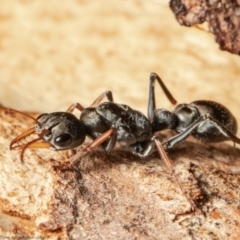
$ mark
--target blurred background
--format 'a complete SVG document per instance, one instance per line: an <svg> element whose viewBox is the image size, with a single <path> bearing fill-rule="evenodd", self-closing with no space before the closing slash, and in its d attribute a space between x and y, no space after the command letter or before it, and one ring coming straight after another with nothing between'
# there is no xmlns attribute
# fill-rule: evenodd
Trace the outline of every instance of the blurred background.
<svg viewBox="0 0 240 240"><path fill-rule="evenodd" d="M49 0L16 0L12 1L0 0L0 103L11 108L39 112L64 111L73 103L79 102L86 107L105 90L112 90L116 102L127 104L134 108L146 113L149 75L153 71L160 75L178 101L188 103L195 100L206 99L218 101L228 107L240 122L240 115L239 111L240 101L239 93L240 89L240 57L226 52L220 51L211 33L194 28L181 27L176 21L173 14L169 8L167 0L104 0L98 1L76 0L67 1ZM158 107L168 108L172 106L158 87Z"/></svg>

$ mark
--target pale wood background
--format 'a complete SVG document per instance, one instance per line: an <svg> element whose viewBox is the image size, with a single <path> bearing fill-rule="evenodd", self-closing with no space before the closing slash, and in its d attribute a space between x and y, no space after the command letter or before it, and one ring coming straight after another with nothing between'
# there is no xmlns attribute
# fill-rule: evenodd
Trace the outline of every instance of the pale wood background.
<svg viewBox="0 0 240 240"><path fill-rule="evenodd" d="M161 76L179 102L188 102L199 99L211 99L227 105L240 121L239 107L240 71L239 56L220 51L211 34L196 28L180 27L169 9L167 1L133 0L70 1L44 0L38 1L26 0L0 1L0 103L13 108L31 111L44 112L66 110L71 103L78 101L85 106L89 105L99 94L108 89L113 91L116 101L127 104L146 113L149 73L154 70ZM190 239L189 233L207 236L214 232L216 236L222 236L224 240L229 232L233 238L238 235L239 210L238 209L239 175L232 176L225 173L219 176L210 170L211 165L217 168L220 163L226 171L232 155L228 156L232 148L221 143L217 148L190 142L185 142L174 151L168 151L176 166L176 170L188 193L204 189L211 197L204 208L208 216L196 214L186 216L185 222L173 222L173 215L189 211L189 206L175 182L171 181L164 165L157 155L151 159L145 160L144 164L131 156L116 153L109 156L96 151L81 161L82 180L91 193L89 197L79 196L79 212L83 215L86 201L93 203L87 210L90 217L81 218L81 222L85 229L82 234L95 234L104 233L122 234L122 223L130 226L132 221L137 218L138 225L131 227L133 233L124 230L125 236L145 236L142 228L149 233L149 239L159 235L159 228L162 235L169 239L180 238ZM19 223L20 218L8 219L22 230L27 227L36 234L37 225L48 220L52 212L56 214L61 213L61 207L52 211L50 199L54 202L53 194L56 190L56 179L69 180L69 176L65 176L54 171L51 164L53 160L64 160L66 152L55 152L43 149L26 151L25 164L21 164L18 150L9 152L9 143L13 137L29 127L30 120L26 122L23 117L16 119L15 115L6 115L1 112L1 157L1 205L3 209L32 216L34 220L25 220ZM158 106L167 108L171 105L159 90ZM104 206L113 220L107 225L102 224L105 216L102 200L107 201ZM200 177L193 176L193 172L189 170L190 162L195 164ZM120 193L113 202L111 195L106 194L106 186L109 191ZM236 151L234 164L239 168L239 151ZM0 219L5 225L6 217L0 210ZM139 215L139 204L147 216ZM89 168L95 172L91 174L85 169ZM213 224L220 223L221 229ZM202 181L207 184L199 186ZM216 199L216 191L220 193ZM93 222L92 216L97 216Z"/></svg>
<svg viewBox="0 0 240 240"><path fill-rule="evenodd" d="M240 82L239 78L240 66L239 56L220 51L211 34L196 28L181 27L175 20L166 0L126 0L118 1L114 0L90 1L77 0L67 1L50 0L34 1L24 0L8 1L0 0L0 103L13 108L42 112L65 110L72 103L79 101L85 106L89 105L99 94L108 89L113 91L116 101L127 104L146 113L149 73L154 70L161 76L179 102L188 102L199 99L209 99L217 101L228 106L240 121L239 106L239 96ZM159 90L158 106L167 108L171 106L163 94Z"/></svg>

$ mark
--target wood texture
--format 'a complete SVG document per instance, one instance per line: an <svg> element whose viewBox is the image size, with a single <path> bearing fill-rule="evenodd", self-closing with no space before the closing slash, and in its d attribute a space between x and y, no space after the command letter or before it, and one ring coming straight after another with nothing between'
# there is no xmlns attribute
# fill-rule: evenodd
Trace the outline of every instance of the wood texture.
<svg viewBox="0 0 240 240"><path fill-rule="evenodd" d="M239 106L240 102L239 58L226 52L221 52L209 33L193 28L180 28L166 2L154 1L63 1L60 5L58 0L45 1L0 1L0 103L13 108L37 112L65 111L73 102L79 102L85 106L90 105L96 97L106 90L112 90L116 102L127 104L136 109L146 112L149 73L154 71L159 74L179 102L189 102L199 99L215 100L227 106L240 122ZM58 172L52 167L59 161L66 161L71 152L53 152L49 150L27 150L24 165L20 162L19 151L9 151L9 144L12 139L24 130L32 126L32 121L16 114L7 115L0 111L0 159L1 163L0 194L1 209L0 218L0 236L7 236L57 239L238 239L240 219L239 209L240 157L239 149L233 150L232 144L223 143L206 145L190 139L168 153L175 165L175 171L185 190L194 200L202 212L189 213L189 205L157 154L145 159L140 159L130 154L126 149L118 148L109 155L97 150L85 156L74 169ZM158 107L170 108L170 104L162 93L158 90ZM163 140L174 133L167 131L158 136Z"/></svg>
<svg viewBox="0 0 240 240"><path fill-rule="evenodd" d="M54 152L50 150L27 150L24 159L24 164L21 163L18 150L10 151L8 147L13 135L17 135L28 125L32 125L32 121L15 114L7 115L1 112L1 149L0 153L1 159L1 236L30 237L35 238L39 236L52 239L93 239L159 239L159 235L164 239L186 239L236 239L239 234L239 200L240 164L239 157L240 151L225 144L219 144L215 146L208 146L191 141L187 141L177 148L169 152L169 156L174 162L176 174L186 192L194 201L200 210L196 212L191 212L189 204L157 154L145 159L135 157L126 150L118 147L109 155L97 150L85 156L72 168L59 171L54 171L54 166L67 160L71 154L71 151L59 152ZM169 137L168 135L158 136L162 139Z"/></svg>

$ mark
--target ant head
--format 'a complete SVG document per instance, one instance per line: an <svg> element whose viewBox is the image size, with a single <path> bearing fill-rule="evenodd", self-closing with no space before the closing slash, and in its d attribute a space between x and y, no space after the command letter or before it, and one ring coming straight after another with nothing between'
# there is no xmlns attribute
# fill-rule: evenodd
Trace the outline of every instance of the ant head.
<svg viewBox="0 0 240 240"><path fill-rule="evenodd" d="M20 158L23 162L23 157L24 151L28 148L52 148L55 150L62 150L71 149L76 147L80 145L84 142L86 136L86 132L83 123L79 120L72 114L67 112L58 112L47 114L42 114L36 119L28 114L17 110L0 106L0 108L6 112L13 112L21 114L26 116L30 118L35 121L35 126L29 129L18 136L11 141L10 145L10 149L22 149ZM30 141L25 144L16 144L33 133L38 133L38 138Z"/></svg>
<svg viewBox="0 0 240 240"><path fill-rule="evenodd" d="M55 150L65 150L74 148L80 145L84 142L86 136L86 132L84 127L81 121L77 119L74 115L66 112L54 112L56 113L44 114L40 115L37 119L31 118L35 120L35 126L29 129L21 134L11 141L10 145L10 149L22 149L20 157L22 162L23 162L24 151L28 148L51 148ZM31 135L33 133L38 133L38 138L32 140L22 145L17 144L23 139Z"/></svg>
<svg viewBox="0 0 240 240"><path fill-rule="evenodd" d="M63 150L72 149L80 145L84 142L86 136L86 132L84 127L81 121L76 118L73 114L65 112L54 112L56 113L44 114L40 115L36 120L41 124L35 124L35 131L44 141L49 143L54 150Z"/></svg>

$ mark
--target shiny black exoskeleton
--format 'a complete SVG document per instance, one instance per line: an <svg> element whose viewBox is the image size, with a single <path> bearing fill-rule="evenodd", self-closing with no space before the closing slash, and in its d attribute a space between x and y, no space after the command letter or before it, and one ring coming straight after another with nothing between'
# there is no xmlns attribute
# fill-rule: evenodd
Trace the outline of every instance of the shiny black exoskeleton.
<svg viewBox="0 0 240 240"><path fill-rule="evenodd" d="M140 112L133 109L126 105L113 103L114 102L104 102L95 107L84 108L81 111L80 119L77 119L73 114L66 112L58 112L40 115L36 120L42 124L36 126L37 133L40 134L44 128L49 130L43 135L43 140L51 143L53 149L58 150L63 150L75 148L80 145L85 141L86 135L93 139L96 139L102 136L109 130L114 129L110 134L106 135L106 140L100 144L106 152L111 152L117 142L124 146L131 147L138 142L147 141L151 142L152 134L152 126L148 119ZM137 155L142 156L149 155L148 151L143 153L139 152Z"/></svg>
<svg viewBox="0 0 240 240"><path fill-rule="evenodd" d="M153 132L161 131L165 129L170 129L175 130L178 134L167 141L163 145L165 149L171 148L183 141L190 135L203 142L215 142L231 140L235 143L240 144L240 139L235 136L237 129L237 121L230 111L222 105L213 101L201 100L195 101L189 104L179 104L171 111L161 108L156 110L155 99L155 81L156 79L170 101L174 104L176 104L176 100L172 96L160 78L156 73L151 73L150 78L150 84L148 108L148 115L153 127Z"/></svg>
<svg viewBox="0 0 240 240"><path fill-rule="evenodd" d="M158 130L155 126L159 126L157 110L150 115L151 121L140 112L135 110L124 104L117 104L113 102L112 94L109 90L98 97L90 107L85 108L79 103L74 104L65 112L57 112L40 115L35 121L36 125L14 139L10 144L10 149L22 149L21 156L23 162L23 153L28 148L50 148L56 150L61 150L74 149L82 144L87 136L93 139L92 143L85 147L70 158L70 161L64 163L57 166L56 169L62 169L72 165L78 161L86 153L100 146L107 152L111 151L117 142L129 148L132 153L141 157L149 156L153 152L156 147L166 165L188 201L191 205L192 209L195 209L195 205L191 199L186 195L180 183L174 173L172 164L170 160L167 156L159 140L155 137L153 133ZM23 145L19 144L23 138L35 132L38 136L35 140L30 141ZM82 112L79 119L71 113L76 108ZM105 95L109 102L100 103ZM4 110L20 112L16 110L3 108ZM155 110L155 99L152 103ZM152 74L151 79L156 75ZM169 94L166 88L165 92ZM153 90L151 96L155 93Z"/></svg>
<svg viewBox="0 0 240 240"><path fill-rule="evenodd" d="M10 148L13 149L22 148L21 159L23 158L23 152L28 148L50 148L56 150L62 150L73 149L81 145L85 140L86 136L92 138L93 142L83 150L84 154L99 146L100 146L107 152L111 152L117 142L129 148L131 152L141 157L149 156L154 150L155 143L152 131L152 126L147 117L140 112L135 110L124 104L117 104L113 102L112 92L108 91L99 96L90 107L85 108L79 103L74 104L65 112L46 113L39 116L36 120L35 126L14 139L10 144ZM35 132L39 137L31 141L24 145L17 145L22 139ZM71 113L75 108L81 111L81 114L79 119ZM72 158L72 162L76 162L82 154L78 153ZM107 97L109 102L100 103L105 95ZM140 142L145 142L141 148L135 147L139 145Z"/></svg>

